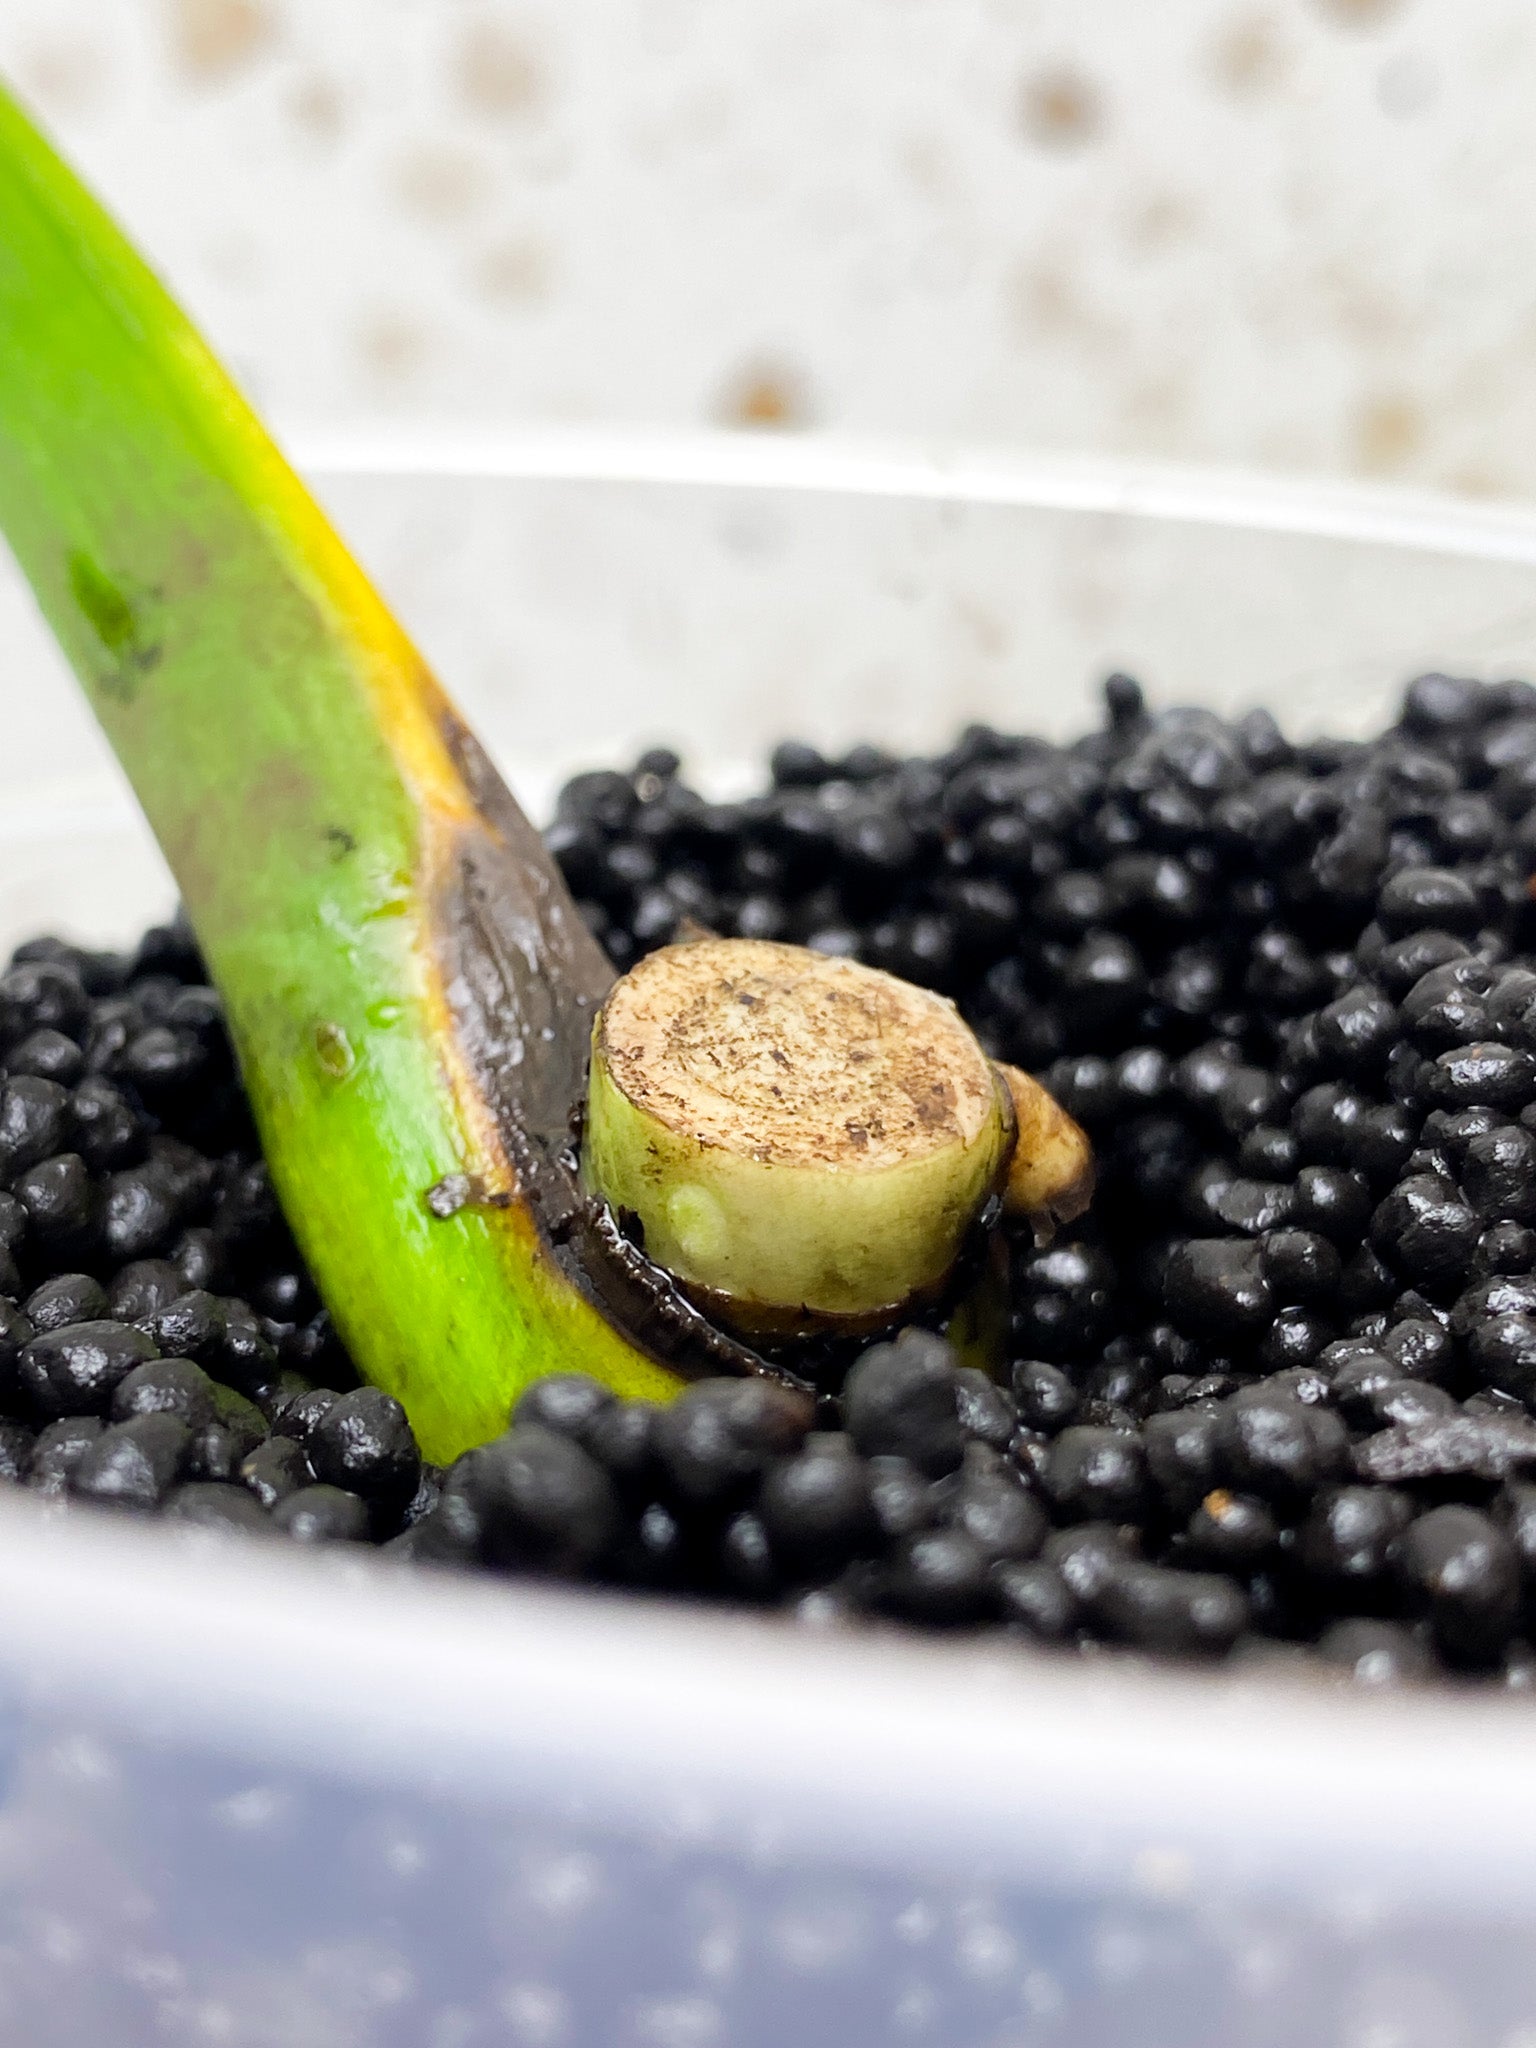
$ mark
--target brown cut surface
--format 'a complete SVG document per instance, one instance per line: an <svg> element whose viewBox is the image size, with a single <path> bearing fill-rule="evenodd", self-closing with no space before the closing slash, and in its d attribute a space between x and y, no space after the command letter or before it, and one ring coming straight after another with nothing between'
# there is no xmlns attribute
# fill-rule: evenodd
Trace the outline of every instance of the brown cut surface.
<svg viewBox="0 0 1536 2048"><path fill-rule="evenodd" d="M876 1171L973 1141L998 1109L997 1083L985 1056L953 1007L941 998L869 967L780 943L718 938L661 949L642 960L611 992L603 1014L602 1041L610 1075L631 1102L671 1130L765 1163Z"/></svg>

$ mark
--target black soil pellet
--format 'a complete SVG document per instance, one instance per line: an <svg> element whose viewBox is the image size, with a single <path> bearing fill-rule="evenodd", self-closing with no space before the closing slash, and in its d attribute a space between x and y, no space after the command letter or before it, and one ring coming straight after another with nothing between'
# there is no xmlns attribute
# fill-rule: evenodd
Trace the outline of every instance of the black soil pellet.
<svg viewBox="0 0 1536 2048"><path fill-rule="evenodd" d="M218 1416L215 1383L198 1367L185 1359L167 1358L147 1361L135 1366L117 1385L112 1395L111 1413L114 1420L125 1421L142 1414L167 1413L179 1416L194 1431L214 1422Z"/></svg>
<svg viewBox="0 0 1536 2048"><path fill-rule="evenodd" d="M279 1212L239 1087L219 1005L184 926L158 927L125 957L34 941L0 975L0 1475L51 1497L154 1511L207 1535L264 1530L302 1542L374 1542L427 1567L526 1572L779 1606L811 1623L856 1616L1201 1658L1313 1655L1365 1685L1401 1684L1444 1671L1532 1689L1536 1562L1536 692L1434 674L1408 687L1398 721L1369 742L1293 744L1269 715L1150 710L1129 677L1110 681L1102 726L1063 746L974 727L932 760L783 743L759 796L718 805L689 788L670 749L571 781L547 837L587 920L622 970L690 919L726 933L788 939L883 966L952 998L991 1052L1039 1075L1093 1137L1100 1187L1091 1212L1050 1243L1006 1238L1007 1298L971 1320L994 1335L962 1359L930 1328L887 1334L814 1399L764 1380L703 1381L667 1407L617 1399L582 1373L582 1359L522 1395L502 1435L439 1473L425 1467L398 1405L359 1387Z"/></svg>
<svg viewBox="0 0 1536 2048"><path fill-rule="evenodd" d="M16 1422L0 1422L0 1481L23 1483L27 1476L36 1440L34 1432L24 1424Z"/></svg>
<svg viewBox="0 0 1536 2048"><path fill-rule="evenodd" d="M1356 1683L1370 1687L1391 1687L1428 1678L1434 1669L1434 1658L1421 1636L1397 1621L1348 1618L1327 1624L1320 1636L1316 1648L1324 1661L1345 1671Z"/></svg>
<svg viewBox="0 0 1536 2048"><path fill-rule="evenodd" d="M85 1450L69 1477L70 1488L83 1498L117 1506L151 1509L159 1504L180 1473L191 1433L186 1422L172 1413L141 1414L106 1428Z"/></svg>
<svg viewBox="0 0 1536 2048"><path fill-rule="evenodd" d="M886 1539L900 1538L928 1525L935 1519L938 1505L933 1485L920 1470L907 1459L892 1454L877 1454L867 1460L873 1509L879 1534Z"/></svg>
<svg viewBox="0 0 1536 2048"><path fill-rule="evenodd" d="M111 1313L108 1297L98 1281L86 1274L62 1274L54 1276L33 1291L20 1306L35 1333L42 1334L71 1324L107 1318Z"/></svg>
<svg viewBox="0 0 1536 2048"><path fill-rule="evenodd" d="M46 1496L58 1496L65 1492L74 1471L87 1450L107 1427L99 1417L78 1415L44 1426L36 1437L26 1470L25 1483Z"/></svg>
<svg viewBox="0 0 1536 2048"><path fill-rule="evenodd" d="M905 1457L933 1478L953 1470L960 1462L966 1440L960 1417L960 1387L949 1348L926 1332L914 1329L906 1332L895 1342L868 1350L846 1377L843 1398L848 1431L858 1449L867 1456L885 1454Z"/></svg>
<svg viewBox="0 0 1536 2048"><path fill-rule="evenodd" d="M759 1478L773 1458L797 1450L810 1428L813 1411L810 1399L764 1379L711 1380L690 1388L659 1413L651 1432L651 1446L658 1466L658 1481L670 1503L686 1509L703 1509L738 1500ZM950 1401L955 1404L958 1392L951 1385Z"/></svg>
<svg viewBox="0 0 1536 2048"><path fill-rule="evenodd" d="M311 1484L288 1494L275 1505L271 1515L277 1528L297 1543L310 1544L366 1540L370 1530L369 1507L356 1493L327 1484Z"/></svg>
<svg viewBox="0 0 1536 2048"><path fill-rule="evenodd" d="M238 1463L238 1476L262 1508L270 1510L289 1495L315 1482L315 1474L302 1447L294 1439L273 1435L252 1448Z"/></svg>
<svg viewBox="0 0 1536 2048"><path fill-rule="evenodd" d="M375 1522L393 1532L421 1479L421 1457L400 1402L374 1388L366 1387L341 1396L310 1433L306 1441L307 1456L320 1481L359 1495L368 1503Z"/></svg>
<svg viewBox="0 0 1536 2048"><path fill-rule="evenodd" d="M993 1611L994 1597L988 1551L968 1531L948 1527L921 1531L896 1542L878 1580L878 1598L886 1610L902 1618L940 1626L957 1626L980 1621Z"/></svg>
<svg viewBox="0 0 1536 2048"><path fill-rule="evenodd" d="M1508 1532L1486 1514L1468 1506L1446 1505L1428 1510L1407 1528L1398 1547L1399 1572L1408 1601L1423 1612L1438 1647L1451 1661L1478 1664L1493 1663L1507 1646L1519 1613L1521 1588L1520 1557Z"/></svg>
<svg viewBox="0 0 1536 2048"><path fill-rule="evenodd" d="M758 1511L773 1558L788 1577L833 1573L871 1547L878 1535L871 1468L844 1432L826 1432L810 1438L804 1451L778 1462L764 1477L758 1497Z"/></svg>
<svg viewBox="0 0 1536 2048"><path fill-rule="evenodd" d="M20 1352L19 1377L34 1414L45 1419L106 1412L116 1388L134 1367L158 1356L152 1342L142 1331L105 1318L68 1325L33 1338Z"/></svg>
<svg viewBox="0 0 1536 2048"><path fill-rule="evenodd" d="M1057 1569L1042 1561L1019 1564L1005 1564L992 1573L992 1591L998 1618L1019 1634L1045 1642L1058 1643L1069 1641L1080 1617L1080 1607Z"/></svg>
<svg viewBox="0 0 1536 2048"><path fill-rule="evenodd" d="M572 1577L597 1564L615 1543L620 1519L617 1490L599 1462L569 1437L536 1424L519 1424L492 1443L464 1454L446 1473L439 1505L411 1531L423 1555L434 1555L437 1542L470 1560L501 1569L520 1568Z"/></svg>
<svg viewBox="0 0 1536 2048"><path fill-rule="evenodd" d="M173 1488L164 1501L162 1512L167 1520L220 1534L237 1533L272 1534L275 1526L258 1501L239 1485L225 1481L194 1480Z"/></svg>

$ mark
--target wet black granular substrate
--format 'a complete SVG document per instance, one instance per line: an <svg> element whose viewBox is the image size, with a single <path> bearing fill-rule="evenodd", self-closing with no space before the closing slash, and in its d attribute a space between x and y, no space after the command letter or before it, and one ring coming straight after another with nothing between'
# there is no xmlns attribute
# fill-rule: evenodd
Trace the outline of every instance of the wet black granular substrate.
<svg viewBox="0 0 1536 2048"><path fill-rule="evenodd" d="M767 791L740 805L706 802L667 751L568 784L547 838L593 927L621 967L672 936L680 921L852 955L952 995L992 1052L1038 1072L1094 1136L1102 1185L1091 1215L1050 1247L1013 1242L1011 1358L998 1385L919 1330L870 1351L821 1406L762 1381L704 1382L664 1411L616 1401L572 1368L524 1397L506 1434L441 1474L424 1468L396 1403L356 1384L272 1201L212 995L184 932L152 931L131 960L38 942L0 980L0 1290L0 1473L49 1493L314 1541L375 1541L427 1563L552 1574L787 1606L816 1623L853 1613L1210 1657L1292 1646L1374 1683L1445 1670L1536 1686L1536 853L1536 688L1428 675L1408 689L1399 722L1376 740L1288 743L1269 714L1147 713L1134 682L1111 679L1104 727L1063 748L974 728L937 760L779 747Z"/></svg>

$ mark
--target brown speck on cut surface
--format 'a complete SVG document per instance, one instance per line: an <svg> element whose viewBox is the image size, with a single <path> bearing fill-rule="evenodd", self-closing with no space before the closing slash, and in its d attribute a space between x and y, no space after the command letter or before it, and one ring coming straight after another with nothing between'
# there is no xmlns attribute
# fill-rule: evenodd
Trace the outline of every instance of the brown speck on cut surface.
<svg viewBox="0 0 1536 2048"><path fill-rule="evenodd" d="M273 12L260 0L167 0L167 15L174 59L185 76L210 83L240 70L276 41L279 26Z"/></svg>

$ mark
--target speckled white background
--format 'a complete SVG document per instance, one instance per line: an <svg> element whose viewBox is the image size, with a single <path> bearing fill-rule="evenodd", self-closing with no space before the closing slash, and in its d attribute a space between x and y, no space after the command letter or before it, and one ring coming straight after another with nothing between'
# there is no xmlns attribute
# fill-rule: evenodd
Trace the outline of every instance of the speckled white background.
<svg viewBox="0 0 1536 2048"><path fill-rule="evenodd" d="M287 426L393 420L671 425L764 419L861 435L1124 453L1404 480L1467 492L1536 495L1536 8L1527 0L4 0L0 59L150 248L265 404Z"/></svg>

